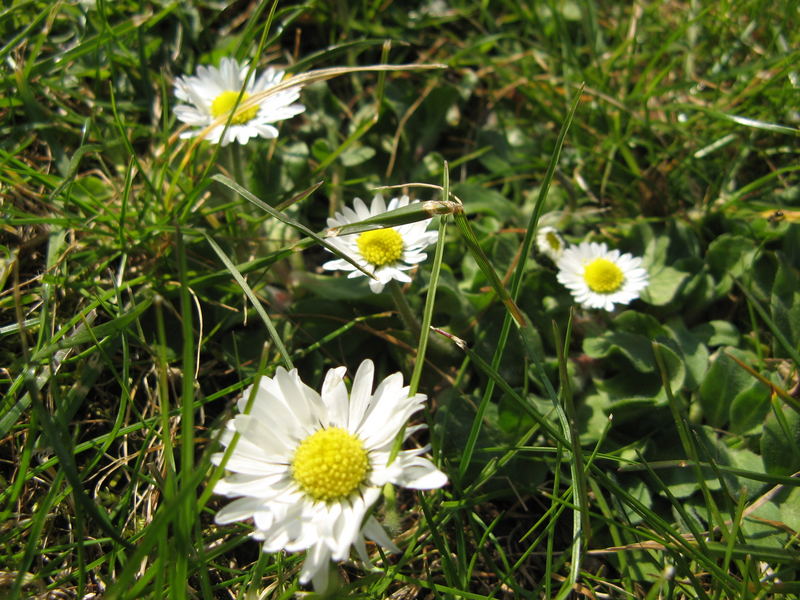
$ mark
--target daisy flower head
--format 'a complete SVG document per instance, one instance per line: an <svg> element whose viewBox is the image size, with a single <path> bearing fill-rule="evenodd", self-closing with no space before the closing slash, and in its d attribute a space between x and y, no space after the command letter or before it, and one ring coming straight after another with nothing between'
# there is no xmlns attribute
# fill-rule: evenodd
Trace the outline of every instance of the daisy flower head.
<svg viewBox="0 0 800 600"><path fill-rule="evenodd" d="M219 525L253 518L255 529L251 536L262 543L263 552L308 550L300 575L300 583L311 583L321 592L328 588L329 562L347 559L352 545L367 564L365 537L394 551L398 551L374 516L366 516L369 508L377 501L386 482L415 489L432 489L444 486L448 478L423 456L428 447L401 451L391 460L393 444L409 418L423 407L425 394L410 396L399 372L388 376L373 391L374 365L367 359L357 369L349 395L344 383L345 367L328 370L319 394L301 381L296 368L288 372L279 366L274 377L262 377L256 389L248 388L238 402L239 414L229 421L220 442L227 448L239 434L225 467L230 473L215 485L215 493L237 498L220 510L214 519ZM425 425L405 428L405 439ZM220 465L223 453L214 454L211 462ZM245 412L252 394L250 412Z"/></svg>
<svg viewBox="0 0 800 600"><path fill-rule="evenodd" d="M231 58L223 58L219 67L200 66L195 76L179 77L175 83L175 96L185 104L178 104L174 110L179 120L195 128L181 133L182 138L195 137L204 133L207 128L211 127L204 135L205 140L225 146L234 141L245 145L252 137L276 138L279 132L272 123L292 117L304 111L306 107L295 102L299 96L299 87L292 87L263 98L254 106L244 104L252 96L270 89L282 80L284 72L269 68L259 76L255 72L245 86L245 80L250 67ZM225 127L231 111L237 106L227 131Z"/></svg>
<svg viewBox="0 0 800 600"><path fill-rule="evenodd" d="M557 261L559 257L563 254L566 244L559 232L553 227L546 226L538 229L536 240L537 247L539 252L547 256L553 261Z"/></svg>
<svg viewBox="0 0 800 600"><path fill-rule="evenodd" d="M328 238L330 244L353 259L366 271L376 277L368 282L373 293L380 293L389 281L394 280L406 283L412 281L406 272L424 260L428 256L422 249L438 240L438 231L425 231L432 219L426 219L421 221L380 229L375 229L356 234L336 236ZM327 220L328 227L332 228L354 223L409 205L409 198L405 196L391 199L387 207L382 195L376 194L369 207L359 197L354 200L353 208L345 207ZM323 264L322 269L349 271L348 279L365 275L345 259L334 259Z"/></svg>
<svg viewBox="0 0 800 600"><path fill-rule="evenodd" d="M583 242L576 246L566 248L556 263L559 270L557 277L558 281L568 288L577 302L585 308L597 308L612 311L615 304L627 304L638 297L640 292L648 285L648 274L641 264L643 260L628 253L622 254L617 250L608 250L605 243Z"/></svg>

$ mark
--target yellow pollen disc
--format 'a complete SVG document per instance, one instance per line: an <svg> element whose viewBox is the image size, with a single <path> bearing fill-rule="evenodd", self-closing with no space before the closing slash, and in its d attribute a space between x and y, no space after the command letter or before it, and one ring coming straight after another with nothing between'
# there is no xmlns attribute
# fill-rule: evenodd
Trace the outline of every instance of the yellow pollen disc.
<svg viewBox="0 0 800 600"><path fill-rule="evenodd" d="M404 246L402 236L395 230L391 228L366 231L358 236L357 243L358 248L362 256L370 263L377 266L381 266L396 262L402 257Z"/></svg>
<svg viewBox="0 0 800 600"><path fill-rule="evenodd" d="M368 470L368 456L361 440L342 428L333 427L319 430L302 441L295 452L291 465L292 475L303 491L315 500L327 502L343 499L355 491L365 480Z"/></svg>
<svg viewBox="0 0 800 600"><path fill-rule="evenodd" d="M561 250L561 242L558 236L553 232L548 232L545 237L546 240L551 249L555 251Z"/></svg>
<svg viewBox="0 0 800 600"><path fill-rule="evenodd" d="M583 276L586 283L593 292L600 293L611 293L617 291L621 286L624 280L624 275L621 269L613 262L603 258L597 258L585 267Z"/></svg>
<svg viewBox="0 0 800 600"><path fill-rule="evenodd" d="M211 105L211 113L214 118L218 118L227 115L233 108L240 93L239 91L233 91L229 90L223 92L216 97ZM244 109L239 108L231 121L232 124L243 124L255 118L258 113L259 107L254 105L253 107ZM242 96L239 107L249 98L249 94L245 92Z"/></svg>

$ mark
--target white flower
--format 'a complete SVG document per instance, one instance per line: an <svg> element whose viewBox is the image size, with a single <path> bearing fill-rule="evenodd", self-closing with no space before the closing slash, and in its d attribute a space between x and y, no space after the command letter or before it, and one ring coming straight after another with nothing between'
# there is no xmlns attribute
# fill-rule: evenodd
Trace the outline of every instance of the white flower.
<svg viewBox="0 0 800 600"><path fill-rule="evenodd" d="M540 253L544 254L554 261L557 261L562 254L566 246L565 241L556 229L552 227L547 226L539 228L536 239L537 247Z"/></svg>
<svg viewBox="0 0 800 600"><path fill-rule="evenodd" d="M566 248L556 264L559 270L557 277L559 282L568 288L577 302L585 308L599 308L609 311L613 310L615 304L627 304L638 297L640 292L648 285L648 274L641 265L642 259L628 253L622 254L617 250L609 251L605 243L583 242L579 245Z"/></svg>
<svg viewBox="0 0 800 600"><path fill-rule="evenodd" d="M282 80L284 72L269 68L258 78L255 72L245 87L244 82L249 69L248 65L241 65L231 58L223 58L219 68L200 66L196 76L178 78L175 84L175 95L180 100L190 104L178 104L174 110L178 120L198 128L181 133L182 138L199 136L210 127L204 138L213 143L220 143L224 146L235 140L244 145L253 137L276 138L279 131L271 123L290 118L304 111L304 105L292 103L299 98L299 87L293 87L265 97L253 106L242 106L249 97L269 89ZM220 140L230 112L234 107L244 87L237 110L224 136Z"/></svg>
<svg viewBox="0 0 800 600"><path fill-rule="evenodd" d="M261 379L248 414L244 415L253 386L247 389L237 405L241 413L229 421L221 441L227 448L237 432L240 436L225 467L231 473L217 483L214 492L238 498L220 510L214 519L219 525L252 518L256 527L251 536L263 543L264 552L309 550L299 578L302 584L312 580L316 590L326 590L330 560L345 560L353 544L363 560L368 561L364 536L398 551L374 516L365 517L369 508L377 501L386 482L420 490L442 487L448 478L422 455L428 447L401 451L390 461L396 438L411 415L420 410L427 397L423 393L410 397L399 372L386 377L372 393L374 370L372 361L366 359L357 370L349 397L344 383L345 367L328 370L320 394L304 384L295 369L288 372L279 366L274 377ZM405 438L425 425L406 428ZM223 453L214 454L211 461L220 465Z"/></svg>
<svg viewBox="0 0 800 600"><path fill-rule="evenodd" d="M403 282L410 282L411 278L405 272L424 260L428 255L421 250L437 241L438 231L425 231L432 219L427 219L412 223L391 227L366 231L362 233L330 237L326 240L339 250L353 259L366 271L374 275L376 279L370 279L369 286L374 293L380 293L388 282L394 279ZM352 209L345 207L333 217L327 220L329 228L355 223L407 205L410 201L407 196L391 199L387 207L381 195L377 194L373 199L369 209L361 199L355 198ZM335 259L322 264L322 269L350 271L348 279L365 275L344 259Z"/></svg>

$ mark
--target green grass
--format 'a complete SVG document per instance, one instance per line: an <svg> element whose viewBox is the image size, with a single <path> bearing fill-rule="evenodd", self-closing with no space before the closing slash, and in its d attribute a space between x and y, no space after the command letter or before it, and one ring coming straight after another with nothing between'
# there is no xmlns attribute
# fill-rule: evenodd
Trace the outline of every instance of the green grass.
<svg viewBox="0 0 800 600"><path fill-rule="evenodd" d="M251 525L216 526L212 517L225 502L210 491L223 472L209 462L234 401L256 376L294 365L308 384L318 388L327 369L373 359L379 377L398 371L430 400L422 417L430 429L414 436L451 480L440 492L397 491L376 510L403 552L397 556L369 547L379 569L339 564L339 598L800 598L800 479L800 184L797 138L800 133L800 20L794 3L742 2L427 2L412 8L400 2L215 3L99 2L94 6L25 0L0 11L0 598L289 598L308 591L296 582L302 554L264 554L248 536ZM302 88L303 114L280 124L280 137L226 148L176 138L174 80L227 56L283 66L292 74L346 66ZM325 218L381 186L400 186L421 200L451 200L434 221L442 235L408 285L396 290L411 315L400 315L389 291L375 296L365 283L322 271ZM577 308L550 261L531 248L540 225L556 226L571 244L592 239L644 258L651 282L641 299L612 313ZM445 332L421 338L411 319ZM377 64L428 66L369 70Z"/></svg>

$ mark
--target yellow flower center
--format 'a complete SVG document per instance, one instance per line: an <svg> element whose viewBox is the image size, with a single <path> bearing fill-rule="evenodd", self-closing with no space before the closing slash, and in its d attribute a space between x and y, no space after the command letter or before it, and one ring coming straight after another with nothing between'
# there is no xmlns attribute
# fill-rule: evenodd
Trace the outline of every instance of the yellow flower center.
<svg viewBox="0 0 800 600"><path fill-rule="evenodd" d="M291 465L292 474L302 490L314 500L328 502L343 499L355 491L365 480L369 465L367 453L360 439L342 428L333 427L318 430L302 441L295 452Z"/></svg>
<svg viewBox="0 0 800 600"><path fill-rule="evenodd" d="M597 258L585 267L583 276L586 283L593 292L600 293L611 293L617 291L624 281L624 275L621 269L613 262L603 258Z"/></svg>
<svg viewBox="0 0 800 600"><path fill-rule="evenodd" d="M239 91L228 90L223 92L216 97L211 105L211 114L215 119L227 115L233 109L240 94ZM258 105L244 109L238 109L231 121L232 124L243 124L255 118L259 110ZM249 98L250 94L243 92L239 106Z"/></svg>
<svg viewBox="0 0 800 600"><path fill-rule="evenodd" d="M372 230L360 234L357 240L357 246L362 256L370 263L377 266L381 266L398 261L402 256L404 246L402 236L395 230L391 228Z"/></svg>
<svg viewBox="0 0 800 600"><path fill-rule="evenodd" d="M550 231L546 233L545 238L549 247L553 250L557 252L561 250L561 242L558 236L555 232Z"/></svg>

